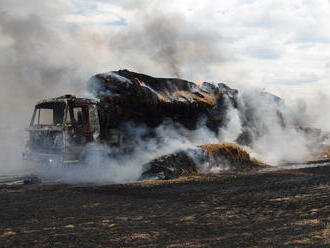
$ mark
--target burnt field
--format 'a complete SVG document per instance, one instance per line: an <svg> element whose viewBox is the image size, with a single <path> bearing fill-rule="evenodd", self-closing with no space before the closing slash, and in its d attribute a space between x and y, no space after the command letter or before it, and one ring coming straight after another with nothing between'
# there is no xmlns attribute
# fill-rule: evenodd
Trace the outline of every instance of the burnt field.
<svg viewBox="0 0 330 248"><path fill-rule="evenodd" d="M53 184L11 185L0 185L0 247L221 247L330 247L330 166L317 167L291 170L245 173L234 173L186 177L167 181L147 181L131 184L94 186L88 185L78 186Z"/></svg>

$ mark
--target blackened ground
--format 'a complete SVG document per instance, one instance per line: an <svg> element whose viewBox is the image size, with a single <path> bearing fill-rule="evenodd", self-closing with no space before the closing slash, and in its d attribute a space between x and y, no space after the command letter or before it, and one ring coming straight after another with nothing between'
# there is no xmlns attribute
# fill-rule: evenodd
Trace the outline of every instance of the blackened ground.
<svg viewBox="0 0 330 248"><path fill-rule="evenodd" d="M124 185L90 186L44 185L0 186L0 247L330 247L330 166L295 170L277 171L248 174L230 174L197 176L166 181L147 181L139 183Z"/></svg>

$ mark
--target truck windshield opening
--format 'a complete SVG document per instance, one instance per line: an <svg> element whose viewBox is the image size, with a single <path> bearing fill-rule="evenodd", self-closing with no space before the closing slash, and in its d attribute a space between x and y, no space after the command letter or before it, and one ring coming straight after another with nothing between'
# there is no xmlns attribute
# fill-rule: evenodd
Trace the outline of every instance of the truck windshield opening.
<svg viewBox="0 0 330 248"><path fill-rule="evenodd" d="M48 102L46 103L38 104L35 109L34 115L33 116L32 125L54 125L61 124L63 123L66 104L61 102Z"/></svg>

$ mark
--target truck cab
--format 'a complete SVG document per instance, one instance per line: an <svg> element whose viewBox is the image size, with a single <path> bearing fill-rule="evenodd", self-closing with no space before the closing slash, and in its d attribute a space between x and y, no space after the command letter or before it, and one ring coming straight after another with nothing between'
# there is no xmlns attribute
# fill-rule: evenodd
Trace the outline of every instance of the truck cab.
<svg viewBox="0 0 330 248"><path fill-rule="evenodd" d="M43 163L75 163L81 161L84 155L83 149L86 144L95 141L99 141L100 137L100 126L98 106L98 100L83 98L78 98L72 95L65 95L60 97L42 100L38 102L35 106L30 124L27 129L29 136L26 146L25 152L23 152L23 159Z"/></svg>

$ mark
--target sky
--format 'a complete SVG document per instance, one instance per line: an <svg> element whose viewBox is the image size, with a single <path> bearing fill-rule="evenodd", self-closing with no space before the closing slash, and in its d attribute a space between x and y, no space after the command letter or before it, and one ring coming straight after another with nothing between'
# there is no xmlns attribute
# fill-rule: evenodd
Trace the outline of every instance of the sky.
<svg viewBox="0 0 330 248"><path fill-rule="evenodd" d="M330 12L330 3L326 0L305 1L301 0L271 0L259 1L247 0L203 1L183 0L179 1L115 0L33 0L26 1L11 0L0 0L1 15L0 20L1 84L16 81L15 86L2 94L17 95L32 100L70 91L83 94L85 83L90 76L99 72L124 68L156 76L173 76L195 81L218 81L225 82L234 87L255 87L266 90L284 97L312 97L315 92L329 90L330 60L330 29L328 23ZM28 88L21 92L16 91L23 85Z"/></svg>

